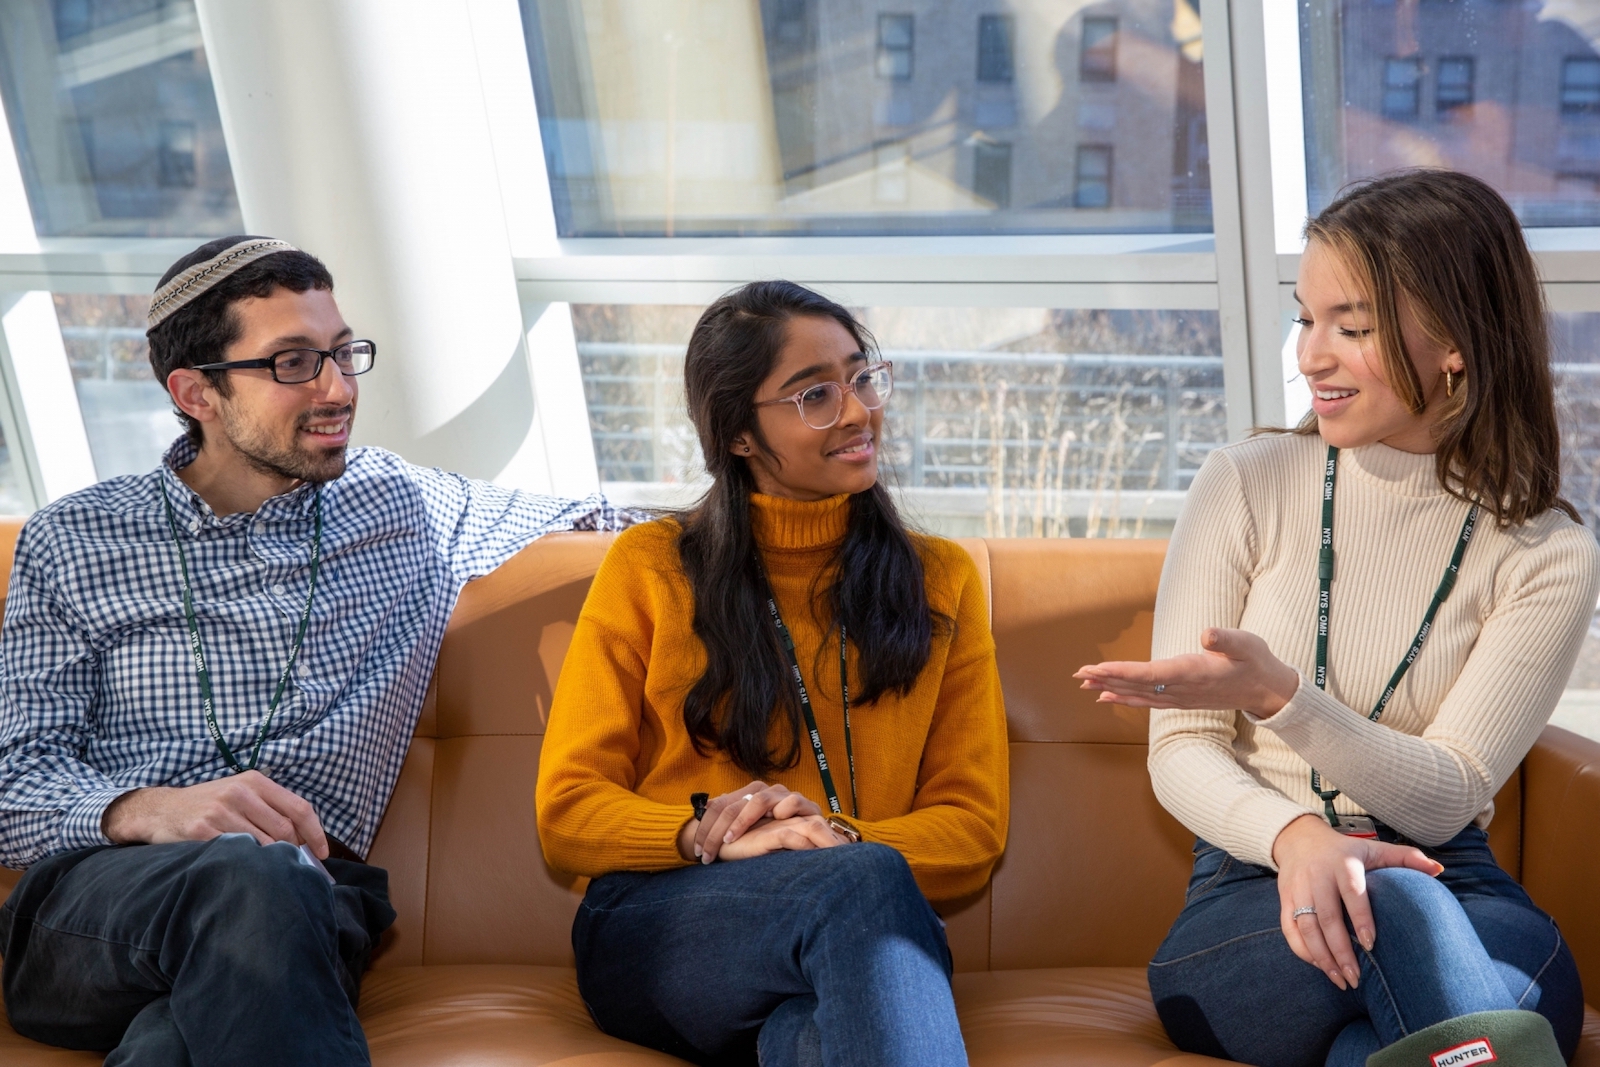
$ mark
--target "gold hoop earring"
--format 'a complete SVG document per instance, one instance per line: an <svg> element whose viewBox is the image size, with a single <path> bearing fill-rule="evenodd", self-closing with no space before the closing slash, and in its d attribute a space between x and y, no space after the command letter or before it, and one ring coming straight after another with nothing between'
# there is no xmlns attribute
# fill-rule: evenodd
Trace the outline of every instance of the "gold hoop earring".
<svg viewBox="0 0 1600 1067"><path fill-rule="evenodd" d="M1446 394L1448 399L1453 397L1454 381L1454 373L1447 368L1444 373L1446 380Z"/></svg>

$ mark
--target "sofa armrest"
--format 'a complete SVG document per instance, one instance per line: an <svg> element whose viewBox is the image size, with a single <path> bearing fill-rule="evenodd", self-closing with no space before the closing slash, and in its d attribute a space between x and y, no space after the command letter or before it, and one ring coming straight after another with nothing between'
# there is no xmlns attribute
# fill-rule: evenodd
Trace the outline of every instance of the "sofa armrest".
<svg viewBox="0 0 1600 1067"><path fill-rule="evenodd" d="M1522 873L1524 885L1537 904L1554 917L1573 951L1590 998L1600 994L1600 858L1600 743L1554 726L1547 727L1523 764L1524 788Z"/></svg>

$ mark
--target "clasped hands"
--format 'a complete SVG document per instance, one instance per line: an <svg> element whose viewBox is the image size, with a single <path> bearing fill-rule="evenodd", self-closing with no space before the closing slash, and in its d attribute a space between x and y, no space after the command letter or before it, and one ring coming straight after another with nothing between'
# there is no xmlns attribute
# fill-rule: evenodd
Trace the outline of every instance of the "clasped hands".
<svg viewBox="0 0 1600 1067"><path fill-rule="evenodd" d="M690 819L679 832L676 846L683 859L709 864L719 859L732 861L784 850L803 850L832 847L845 842L832 829L818 804L777 784L769 785L759 780L709 801L703 820Z"/></svg>
<svg viewBox="0 0 1600 1067"><path fill-rule="evenodd" d="M1378 935L1366 891L1366 871L1388 867L1407 867L1436 877L1445 868L1416 848L1343 835L1320 816L1309 813L1291 821L1275 838L1271 855L1278 869L1281 929L1294 955L1322 971L1340 989L1357 987L1361 971L1353 943L1370 952ZM1277 658L1259 636L1240 629L1212 628L1202 633L1202 651L1148 662L1109 661L1082 667L1075 674L1085 689L1099 692L1098 702L1159 709L1240 709L1264 720L1276 714L1292 699L1300 683L1300 673Z"/></svg>

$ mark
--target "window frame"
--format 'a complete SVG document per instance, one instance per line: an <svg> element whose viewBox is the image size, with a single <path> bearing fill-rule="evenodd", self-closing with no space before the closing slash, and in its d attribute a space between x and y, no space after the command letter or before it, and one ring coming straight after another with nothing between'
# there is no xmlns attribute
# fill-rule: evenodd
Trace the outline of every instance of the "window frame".
<svg viewBox="0 0 1600 1067"><path fill-rule="evenodd" d="M1590 56L1568 56L1563 59L1558 90L1558 102L1559 114L1563 120L1600 116L1600 57ZM1594 81L1582 84L1571 84L1570 72L1586 67L1594 73ZM1584 100L1569 100L1568 93L1582 92L1593 98Z"/></svg>
<svg viewBox="0 0 1600 1067"><path fill-rule="evenodd" d="M1476 57L1468 55L1439 56L1435 68L1435 117L1442 119L1447 118L1450 113L1465 107L1470 107L1475 103L1476 81ZM1466 72L1464 97L1458 99L1446 100L1444 75L1447 67L1463 68Z"/></svg>
<svg viewBox="0 0 1600 1067"><path fill-rule="evenodd" d="M978 18L977 43L977 63L976 82L981 85L1014 85L1016 72L1016 21L1014 16L1009 14L981 14ZM1001 36L1004 48L997 51L993 46L994 36L988 27L997 27L1002 31ZM998 67L988 69L992 63L999 63Z"/></svg>
<svg viewBox="0 0 1600 1067"><path fill-rule="evenodd" d="M1117 57L1120 26L1120 19L1115 16L1085 15L1081 20L1079 42L1079 82L1083 84L1114 84L1118 79ZM1097 26L1109 25L1109 31L1103 38L1110 43L1102 48L1101 40L1091 44L1089 39L1091 23ZM1103 62L1091 62L1091 56L1103 51L1108 58Z"/></svg>
<svg viewBox="0 0 1600 1067"><path fill-rule="evenodd" d="M1421 55L1405 56L1387 56L1384 61L1380 113L1384 119L1399 121L1415 121L1421 117L1422 85L1427 68ZM1409 104L1403 110L1391 107L1391 93L1409 93ZM1409 84L1398 84L1392 81L1390 73L1407 68L1412 76Z"/></svg>
<svg viewBox="0 0 1600 1067"><path fill-rule="evenodd" d="M915 15L910 13L880 12L877 17L877 42L876 75L881 79L895 81L909 81L913 79L915 67ZM886 41L888 24L897 20L903 20L907 31L905 45L891 45ZM895 69L885 73L886 59L890 60L888 66L893 67L893 59L903 54L905 66L904 74Z"/></svg>

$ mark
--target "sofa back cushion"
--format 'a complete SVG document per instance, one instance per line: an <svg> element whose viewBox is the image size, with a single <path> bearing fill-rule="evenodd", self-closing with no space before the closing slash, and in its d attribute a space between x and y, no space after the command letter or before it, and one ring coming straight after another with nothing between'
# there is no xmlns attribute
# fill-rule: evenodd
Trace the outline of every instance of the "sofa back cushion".
<svg viewBox="0 0 1600 1067"><path fill-rule="evenodd" d="M1182 903L1193 838L1156 803L1145 768L1147 713L1098 704L1069 677L1082 662L1147 658L1156 588L1165 546L1153 540L1018 540L963 541L987 581L1011 740L1012 820L1008 849L983 893L943 907L958 970L1052 966L1141 965L1148 961ZM418 734L371 858L391 870L391 889L400 919L379 966L409 963L571 963L570 924L585 883L546 867L538 845L533 800L540 746L554 685L588 586L610 540L603 535L569 534L545 537L463 592L447 632ZM1520 874L1520 777L1501 793L1492 838L1502 863L1514 875Z"/></svg>

